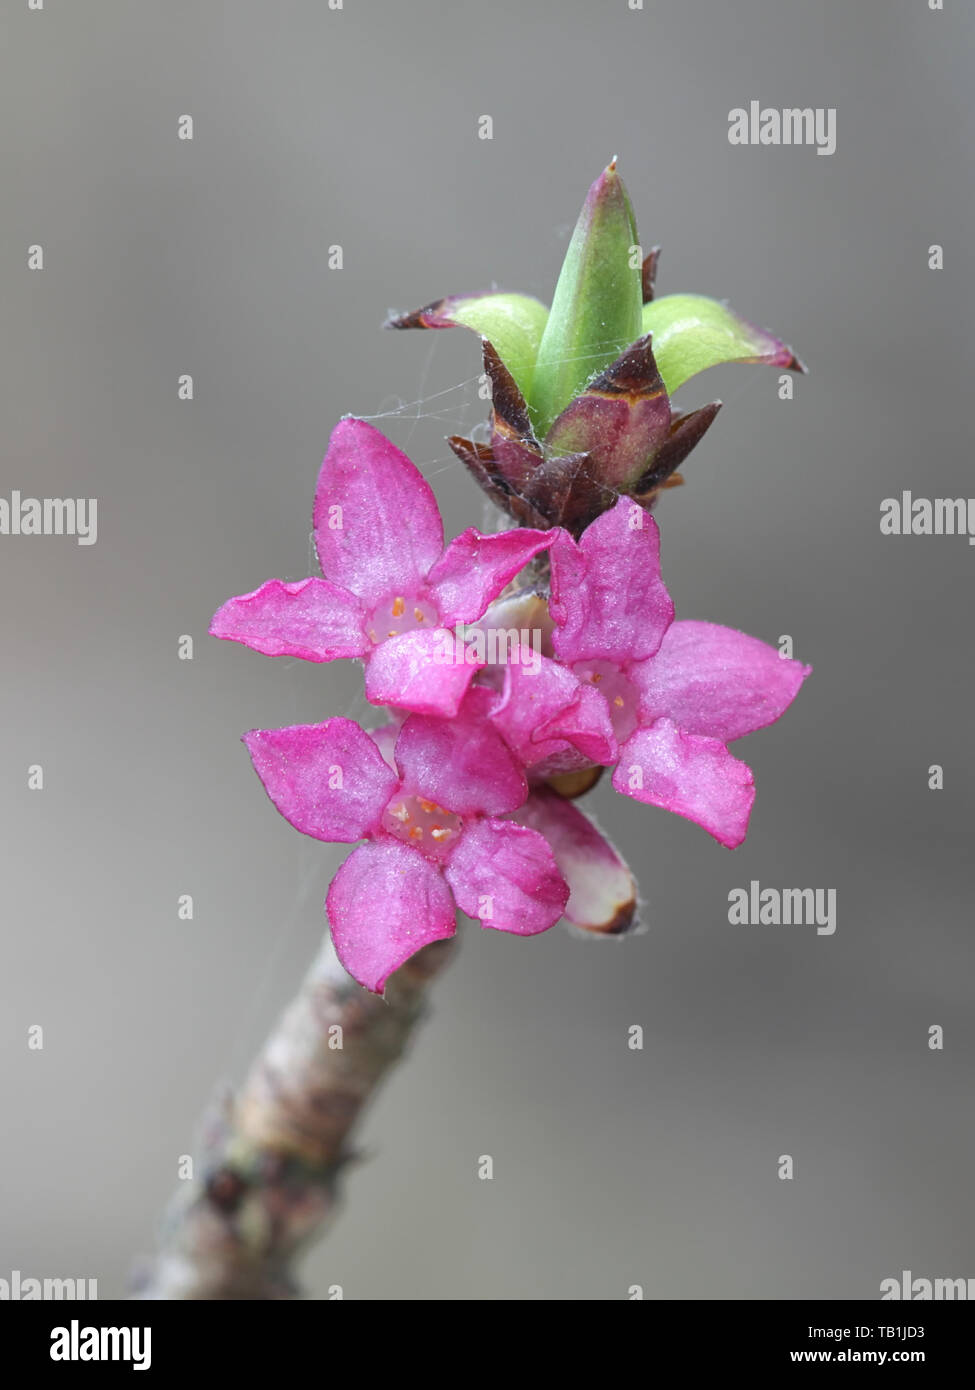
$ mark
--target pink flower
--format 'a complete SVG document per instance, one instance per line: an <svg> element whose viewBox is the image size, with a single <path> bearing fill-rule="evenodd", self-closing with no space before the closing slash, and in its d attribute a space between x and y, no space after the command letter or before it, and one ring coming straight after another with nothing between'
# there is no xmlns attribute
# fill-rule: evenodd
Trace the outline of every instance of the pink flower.
<svg viewBox="0 0 975 1390"><path fill-rule="evenodd" d="M514 668L505 673L505 687L492 716L496 726L531 768L534 745L546 775L558 756L566 766L572 755L615 768L612 782L617 791L691 819L731 849L744 840L755 795L751 770L731 754L726 744L776 721L791 703L811 668L783 658L766 643L731 629L706 622L674 621L673 605L659 572L659 535L655 522L636 504L623 497L584 531L579 543L563 531L553 538L550 611L555 624L551 643L564 670L549 662L532 691ZM592 703L592 690L598 691L603 725ZM534 716L527 715L530 700L535 700ZM599 740L607 744L599 757Z"/></svg>
<svg viewBox="0 0 975 1390"><path fill-rule="evenodd" d="M448 629L475 621L526 563L550 544L550 532L520 529L486 536L471 527L444 548L443 524L432 490L409 459L377 430L362 420L346 417L334 429L318 480L313 519L316 548L323 575L294 582L271 579L254 592L230 599L215 614L209 632L219 638L236 641L270 656L290 656L316 662L359 657L365 662L365 689L369 701L424 714L455 715L479 664Z"/></svg>
<svg viewBox="0 0 975 1390"><path fill-rule="evenodd" d="M323 723L251 732L244 739L259 777L274 805L297 830L326 842L366 841L342 865L329 888L326 904L336 950L347 971L366 988L381 994L388 976L424 945L455 934L455 907L491 928L526 936L545 931L561 917L571 892L544 837L532 824L532 809L523 812L523 823L502 818L523 808L529 790L522 769L486 717L494 696L490 690L474 688L450 721L414 713L405 720L395 739L393 768L375 740L350 719L332 718ZM380 731L379 744L389 741L388 731Z"/></svg>

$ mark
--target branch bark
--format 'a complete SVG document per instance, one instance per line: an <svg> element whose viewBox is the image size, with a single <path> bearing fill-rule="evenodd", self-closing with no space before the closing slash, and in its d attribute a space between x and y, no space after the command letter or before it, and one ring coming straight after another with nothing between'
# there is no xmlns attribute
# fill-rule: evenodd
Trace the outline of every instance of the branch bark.
<svg viewBox="0 0 975 1390"><path fill-rule="evenodd" d="M296 1255L327 1228L339 1205L341 1172L354 1157L349 1137L362 1111L404 1051L417 1024L425 1013L428 985L454 954L454 940L434 943L420 951L391 977L383 1000L365 991L346 975L327 939L302 987L267 1040L238 1095L208 1121L200 1175L175 1197L164 1221L159 1253L137 1281L136 1297L159 1300L258 1300L295 1298L300 1295L292 1270Z"/></svg>

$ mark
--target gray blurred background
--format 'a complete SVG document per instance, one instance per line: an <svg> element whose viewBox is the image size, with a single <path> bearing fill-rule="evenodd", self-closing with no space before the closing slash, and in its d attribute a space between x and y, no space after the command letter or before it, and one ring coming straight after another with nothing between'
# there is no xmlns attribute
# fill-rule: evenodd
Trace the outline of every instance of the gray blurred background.
<svg viewBox="0 0 975 1390"><path fill-rule="evenodd" d="M722 396L726 408L660 508L664 571L680 616L715 619L775 642L784 633L816 671L783 723L737 746L756 771L758 797L747 844L731 855L692 824L597 789L590 802L640 876L650 931L619 942L579 942L560 928L528 941L465 926L461 955L436 988L436 1012L368 1118L342 1221L305 1266L314 1297L341 1283L347 1298L615 1299L639 1283L648 1298L876 1298L886 1276L973 1277L972 581L975 553L962 537L882 537L879 506L887 495L968 496L971 486L973 14L907 0L650 0L637 12L623 0L347 0L340 13L321 0L47 0L42 13L3 3L2 493L99 498L99 539L0 537L4 670L0 749L3 867L1 1275L97 1277L103 1298L124 1291L217 1086L235 1082L300 978L323 932L322 896L344 853L295 834L265 799L238 738L245 729L366 713L358 668L274 660L205 637L210 614L228 596L310 572L310 506L327 435L342 412L367 415L409 452L436 488L451 534L486 519L480 496L442 440L482 419L473 335L382 333L385 311L492 284L549 297L585 188L616 152L646 244L663 243L658 290L712 293L787 339L810 365L791 403L778 400L777 371L727 367L684 388L684 407ZM769 106L837 107L837 151L729 146L728 112L754 98ZM728 925L728 891L749 884L836 889L838 931ZM44 272L26 270L27 246L44 245ZM494 1156L494 1182L476 1179L479 1154ZM945 270L928 270L929 244L945 245ZM194 375L195 400L176 399L181 373ZM44 765L44 791L26 789L31 763ZM194 116L194 141L177 140L179 115ZM344 269L327 270L327 246L344 246ZM195 637L194 660L177 660L179 635ZM778 1180L780 1154L794 1156L795 1180ZM494 141L476 138L481 114L494 117ZM626 1047L631 1024L645 1028L643 1051ZM194 920L176 917L183 893L194 895ZM25 1043L32 1024L44 1026L43 1052ZM944 1051L927 1048L930 1026L944 1027ZM944 765L944 790L927 788L933 763Z"/></svg>

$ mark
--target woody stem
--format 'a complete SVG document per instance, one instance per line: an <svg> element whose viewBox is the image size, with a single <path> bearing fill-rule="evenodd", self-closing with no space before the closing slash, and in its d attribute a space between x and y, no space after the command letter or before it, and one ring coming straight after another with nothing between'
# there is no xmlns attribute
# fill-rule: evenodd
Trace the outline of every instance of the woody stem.
<svg viewBox="0 0 975 1390"><path fill-rule="evenodd" d="M209 1120L199 1173L173 1201L164 1220L159 1252L137 1282L136 1296L155 1300L230 1300L285 1299L299 1296L292 1269L296 1254L327 1228L339 1205L341 1172L353 1156L349 1137L362 1111L400 1057L425 1010L428 986L453 955L454 941L435 942L416 954L391 977L384 999L366 992L345 974L327 940L302 986L259 1053L240 1092Z"/></svg>

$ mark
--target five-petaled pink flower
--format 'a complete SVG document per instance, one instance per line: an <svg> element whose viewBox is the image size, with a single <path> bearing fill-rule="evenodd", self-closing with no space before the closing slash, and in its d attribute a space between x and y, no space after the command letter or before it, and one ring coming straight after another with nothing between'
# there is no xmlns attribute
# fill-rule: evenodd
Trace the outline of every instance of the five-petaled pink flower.
<svg viewBox="0 0 975 1390"><path fill-rule="evenodd" d="M480 665L449 630L476 621L526 563L551 543L552 532L518 529L486 536L471 527L444 547L442 520L432 490L409 459L372 425L348 416L336 425L319 475L313 517L315 543L323 575L290 583L273 578L254 591L227 601L214 616L209 632L220 638L237 641L267 655L296 657L315 662L361 657L365 663L365 692L371 702L429 715L454 716ZM444 660L452 649L456 659Z"/></svg>
<svg viewBox="0 0 975 1390"><path fill-rule="evenodd" d="M616 764L612 784L620 792L691 819L731 849L744 840L755 795L751 769L729 752L727 744L780 718L811 669L742 632L706 622L674 621L674 607L660 574L658 528L651 517L623 497L575 540L563 530L553 537L551 551L552 646L558 661L545 661L538 677L529 684L517 667L508 667L493 721L535 776L584 763Z"/></svg>
<svg viewBox="0 0 975 1390"><path fill-rule="evenodd" d="M490 689L472 687L454 719L411 714L396 734L392 767L380 750L390 729L371 737L349 718L333 718L319 724L250 732L244 738L257 772L274 805L295 828L320 840L347 843L366 840L342 865L329 888L326 905L336 951L347 971L366 988L381 994L388 976L424 945L455 934L455 905L484 926L524 936L544 931L561 918L571 893L547 841L531 821L547 818L547 807L537 798L524 810L529 789L521 766L486 717L495 696ZM626 870L610 848L595 844L596 860L619 878ZM558 816L563 843L575 836L590 845L585 828ZM580 878L576 886L581 905L592 889ZM501 818L521 810L524 823Z"/></svg>

